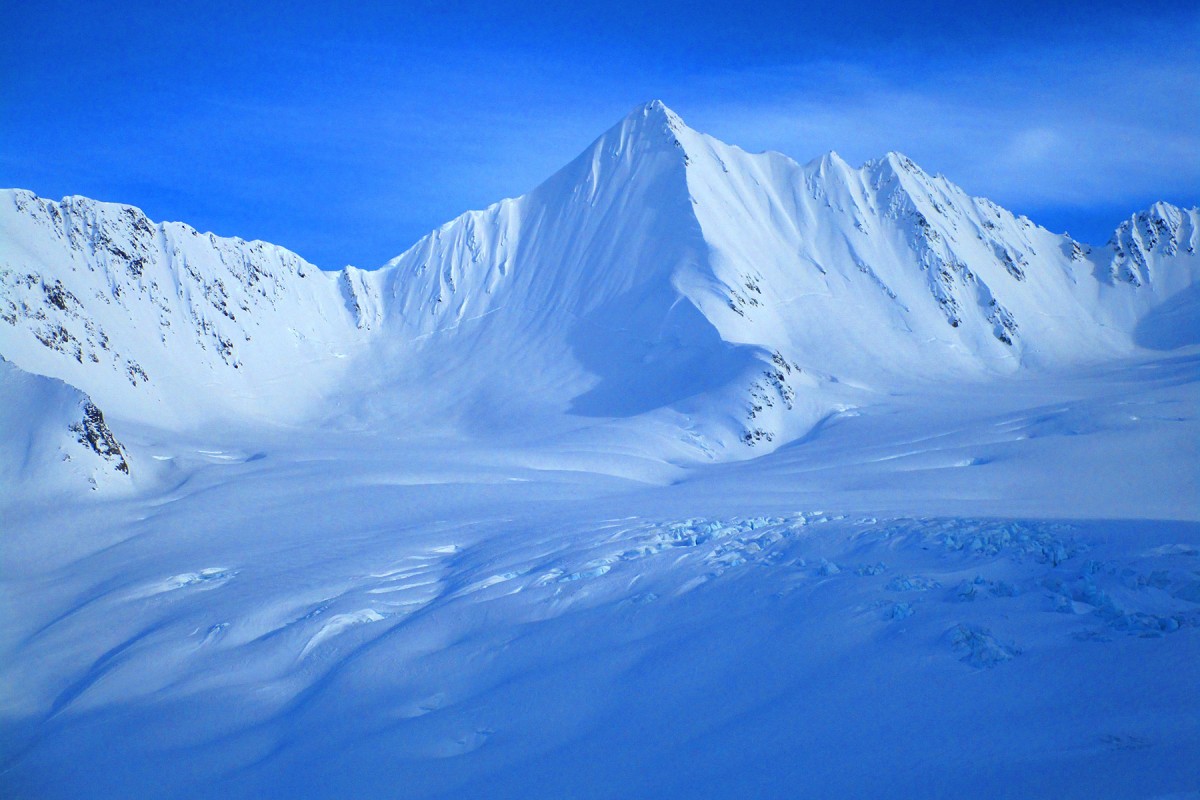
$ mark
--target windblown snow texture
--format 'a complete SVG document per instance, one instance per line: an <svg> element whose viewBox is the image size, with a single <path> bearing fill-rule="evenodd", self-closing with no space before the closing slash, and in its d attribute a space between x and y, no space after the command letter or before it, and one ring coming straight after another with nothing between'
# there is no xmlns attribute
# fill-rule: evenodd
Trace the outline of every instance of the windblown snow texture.
<svg viewBox="0 0 1200 800"><path fill-rule="evenodd" d="M0 795L25 798L640 797L1193 797L1200 740L1200 346L1198 212L1160 203L1130 217L1103 246L1075 242L965 192L894 153L854 169L832 153L803 166L777 153L750 154L690 129L659 102L637 109L532 193L453 219L377 270L322 271L285 249L153 222L131 206L4 191L0 210Z"/></svg>

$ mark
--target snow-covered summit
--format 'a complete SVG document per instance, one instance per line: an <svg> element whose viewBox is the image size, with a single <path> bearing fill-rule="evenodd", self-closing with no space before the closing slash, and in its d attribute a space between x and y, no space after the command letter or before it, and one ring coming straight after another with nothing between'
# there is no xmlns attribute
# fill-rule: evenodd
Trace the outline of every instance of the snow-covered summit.
<svg viewBox="0 0 1200 800"><path fill-rule="evenodd" d="M972 197L942 176L930 176L903 154L891 153L856 169L832 152L803 166L778 153L752 154L692 130L657 101L634 110L565 168L528 195L453 220L389 264L381 294L402 298L404 311L394 321L429 348L447 339L470 343L472 352L493 351L480 363L501 364L548 384L538 396L560 395L571 410L611 416L669 407L711 420L713 413L694 414L696 402L711 410L713 401L749 441L785 439L828 411L832 384L845 381L880 386L895 380L969 377L1101 359L1129 350L1135 320L1197 274L1194 260L1170 268L1176 280L1152 282L1148 290L1130 292L1094 277L1105 272L1112 254L1051 233L985 199ZM1180 253L1163 251L1150 260L1178 261Z"/></svg>
<svg viewBox="0 0 1200 800"><path fill-rule="evenodd" d="M778 153L751 154L689 129L659 102L638 108L532 193L450 220L381 269L322 272L285 249L153 222L132 206L0 192L0 784L11 797L302 798L597 797L884 796L1181 797L1195 788L1200 640L1200 401L1200 288L1195 250L1198 213L1159 204L1124 223L1108 246L1084 246L973 196L895 153L857 168L831 152L803 166Z"/></svg>
<svg viewBox="0 0 1200 800"><path fill-rule="evenodd" d="M354 334L353 317L337 290L354 275L323 272L293 253L270 243L205 235L182 223L154 223L133 206L69 197L55 203L22 190L0 191L0 320L0 354L27 371L58 378L83 388L105 405L170 426L207 415L272 415L299 411L305 387L318 378L314 371L299 375L295 365L333 358Z"/></svg>
<svg viewBox="0 0 1200 800"><path fill-rule="evenodd" d="M113 416L136 415L164 425L186 425L211 416L378 421L450 429L526 431L532 419L601 420L634 431L649 426L704 453L748 453L743 444L770 446L799 436L831 411L858 402L853 392L881 390L898 382L971 379L1106 359L1133 351L1137 326L1152 310L1197 283L1198 212L1159 203L1122 224L1107 247L1091 247L1048 231L919 167L894 151L857 169L832 152L804 165L778 153L750 153L693 130L659 100L635 108L567 165L527 195L464 214L433 231L379 270L324 272L275 245L203 235L181 223L153 223L135 208L71 197L55 204L18 189L0 194L0 354L25 371L56 377L83 389Z"/></svg>
<svg viewBox="0 0 1200 800"><path fill-rule="evenodd" d="M1110 276L1113 280L1127 282L1137 286L1153 281L1157 277L1153 274L1155 258L1171 258L1181 255L1194 256L1200 244L1200 216L1196 209L1184 210L1164 202L1156 202L1149 209L1136 213L1120 224L1107 246L1112 252Z"/></svg>

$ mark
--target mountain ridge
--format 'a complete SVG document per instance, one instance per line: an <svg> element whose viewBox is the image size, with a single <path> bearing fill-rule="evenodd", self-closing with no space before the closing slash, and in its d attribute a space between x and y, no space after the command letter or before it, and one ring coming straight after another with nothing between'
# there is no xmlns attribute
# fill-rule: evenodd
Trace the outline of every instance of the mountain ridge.
<svg viewBox="0 0 1200 800"><path fill-rule="evenodd" d="M798 438L821 420L901 381L974 380L1115 357L1136 351L1135 330L1152 310L1197 284L1200 211L1159 203L1129 217L1103 246L1084 245L966 192L895 151L855 169L832 151L803 165L780 153L749 153L690 128L659 100L634 110L533 191L451 219L378 269L320 270L292 252L268 243L201 234L183 223L153 223L134 207L71 197L53 203L22 190L6 190L0 200L0 354L24 371L57 378L87 393L115 419L137 417L168 427L195 427L217 418L439 429L472 435L525 428L531 419L567 419L560 427L678 430L690 457L742 457Z"/></svg>

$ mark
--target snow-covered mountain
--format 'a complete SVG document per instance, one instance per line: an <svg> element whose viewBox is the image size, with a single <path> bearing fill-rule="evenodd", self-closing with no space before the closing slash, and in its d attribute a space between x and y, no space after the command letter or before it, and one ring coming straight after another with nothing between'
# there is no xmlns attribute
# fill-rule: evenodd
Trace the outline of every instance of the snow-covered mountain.
<svg viewBox="0 0 1200 800"><path fill-rule="evenodd" d="M563 388L572 411L619 416L668 406L733 418L728 428L752 442L800 433L829 409L832 381L878 386L910 377L954 379L1103 358L1130 350L1133 326L1149 309L1197 281L1198 213L1159 204L1123 225L1109 246L1093 248L1045 230L922 170L898 153L854 169L832 153L803 167L778 153L750 154L689 129L659 102L632 113L563 170L528 195L463 216L431 234L375 275L386 302L400 302L394 319L410 338L469 340L472 353L487 351L486 363L518 371L523 382L544 380L547 392Z"/></svg>
<svg viewBox="0 0 1200 800"><path fill-rule="evenodd" d="M743 457L800 436L831 411L857 403L857 394L912 380L961 380L1104 359L1134 350L1139 322L1198 282L1200 213L1159 203L1124 222L1106 246L1092 247L1034 225L893 153L855 169L832 153L803 166L777 153L752 154L692 130L659 101L635 110L566 167L528 194L452 220L376 271L323 271L277 246L201 234L181 223L152 223L136 208L73 197L55 203L16 189L0 198L0 355L24 371L60 379L84 391L115 418L132 417L166 427L189 427L215 418L290 421L321 418L477 430L527 429L530 418L553 417L680 430L695 453Z"/></svg>
<svg viewBox="0 0 1200 800"><path fill-rule="evenodd" d="M7 486L30 480L45 483L64 483L69 491L83 483L98 487L127 486L130 469L125 450L109 428L102 412L88 396L61 381L27 373L0 359L0 406L5 410L0 416L0 477Z"/></svg>
<svg viewBox="0 0 1200 800"><path fill-rule="evenodd" d="M214 237L126 206L5 191L0 208L0 797L312 798L971 797L1182 797L1194 793L1200 738L1200 401L1200 213L1158 204L1123 223L1107 245L1084 246L965 193L895 153L855 170L833 154L803 166L777 154L750 154L688 129L658 102L638 109L530 194L452 220L380 269L325 272L275 245Z"/></svg>
<svg viewBox="0 0 1200 800"><path fill-rule="evenodd" d="M273 245L204 235L181 223L152 223L137 208L74 197L52 203L20 190L3 193L3 247L0 251L0 311L5 323L0 353L25 370L66 380L127 415L145 416L168 426L210 415L234 413L265 416L296 411L322 374L310 365L342 354L340 348L349 346L356 327L338 292L351 273L324 273L292 253Z"/></svg>

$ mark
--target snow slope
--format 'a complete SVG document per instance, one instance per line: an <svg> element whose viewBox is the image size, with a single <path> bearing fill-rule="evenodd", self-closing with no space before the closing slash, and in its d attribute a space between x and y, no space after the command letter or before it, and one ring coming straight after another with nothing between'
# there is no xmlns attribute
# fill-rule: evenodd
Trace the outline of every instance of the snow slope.
<svg viewBox="0 0 1200 800"><path fill-rule="evenodd" d="M88 396L57 380L29 374L0 359L0 432L0 479L7 487L50 486L68 496L76 496L85 486L129 488L130 465L127 452L106 424L103 413Z"/></svg>
<svg viewBox="0 0 1200 800"><path fill-rule="evenodd" d="M691 130L659 102L638 109L532 194L453 220L370 277L382 281L380 295L404 302L392 323L444 360L441 345L521 375L523 388L538 380L539 397L558 396L572 413L620 418L666 408L682 412L715 448L729 452L738 438L753 444L794 439L832 410L853 401L838 383L878 388L907 377L960 380L1108 358L1132 351L1131 331L1143 314L1196 283L1199 214L1159 204L1125 224L1108 247L1092 248L1053 234L926 173L895 153L855 171L833 153L804 167L777 153L749 154Z"/></svg>
<svg viewBox="0 0 1200 800"><path fill-rule="evenodd" d="M637 109L537 190L449 222L377 271L323 272L283 249L151 222L135 209L71 197L57 204L18 190L0 196L0 715L0 796L17 798L960 797L1159 798L1200 796L1200 353L1196 251L1200 213L1159 204L1128 219L1106 246L1081 245L965 193L894 154L854 170L832 154L803 166L777 154L749 154L691 130L659 102Z"/></svg>
<svg viewBox="0 0 1200 800"><path fill-rule="evenodd" d="M319 393L330 367L353 343L357 323L338 291L356 273L324 273L294 254L273 245L204 235L181 223L152 223L137 208L74 197L51 203L19 189L0 195L3 234L0 246L0 312L5 322L0 354L24 370L55 377L81 387L123 416L148 417L169 428L215 417L294 415Z"/></svg>
<svg viewBox="0 0 1200 800"><path fill-rule="evenodd" d="M168 490L47 504L29 496L6 499L1 557L5 623L0 628L0 784L11 797L666 797L825 796L1123 798L1185 796L1197 790L1200 638L1200 506L1196 471L1198 355L1191 351L1000 391L996 384L968 385L944 396L904 395L826 423L815 438L755 460L686 471L658 484L574 469L549 445L534 458L462 442L401 443L373 432L325 432L303 438L267 427L252 438L215 427L198 440L167 439L179 477Z"/></svg>
<svg viewBox="0 0 1200 800"><path fill-rule="evenodd" d="M215 417L322 420L353 426L435 427L449 435L519 434L536 417L546 430L572 435L600 427L600 439L648 441L651 453L669 448L682 460L746 457L802 436L829 413L862 403L897 380L968 380L1100 361L1134 352L1141 320L1197 285L1200 212L1159 204L1125 222L1106 247L1088 247L1049 232L926 172L896 153L855 170L832 153L803 167L778 153L750 154L687 128L675 114L657 101L632 112L570 164L529 194L453 220L377 271L321 272L287 251L262 243L223 239L176 224L152 224L137 209L73 198L55 204L15 190L0 201L0 271L6 326L0 326L0 353L24 370L68 380L99 399L115 416L151 414L162 426L187 427Z"/></svg>

